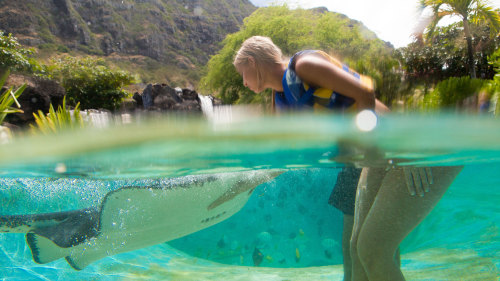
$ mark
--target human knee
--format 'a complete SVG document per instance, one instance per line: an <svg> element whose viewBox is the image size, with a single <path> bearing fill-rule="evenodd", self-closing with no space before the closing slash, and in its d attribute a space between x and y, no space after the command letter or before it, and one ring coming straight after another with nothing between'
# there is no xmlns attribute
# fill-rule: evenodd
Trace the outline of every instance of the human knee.
<svg viewBox="0 0 500 281"><path fill-rule="evenodd" d="M360 236L357 240L357 242L354 247L356 249L356 253L365 270L370 271L371 268L377 268L384 264L389 263L393 261L394 254L392 250L387 247L382 243L376 239L372 239L375 237ZM353 248L353 246L350 247Z"/></svg>
<svg viewBox="0 0 500 281"><path fill-rule="evenodd" d="M358 256L357 251L358 236L354 233L353 234L351 237L349 244L350 245L349 250L351 257L356 257Z"/></svg>

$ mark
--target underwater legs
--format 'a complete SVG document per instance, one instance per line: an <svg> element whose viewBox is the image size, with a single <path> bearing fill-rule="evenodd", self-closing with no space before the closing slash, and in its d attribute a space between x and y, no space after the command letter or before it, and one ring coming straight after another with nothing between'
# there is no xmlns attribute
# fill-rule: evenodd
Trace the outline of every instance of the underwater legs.
<svg viewBox="0 0 500 281"><path fill-rule="evenodd" d="M362 228L365 219L374 201L383 179L386 173L385 169L373 168L363 168L358 185L356 197L356 203L355 207L354 222L351 238L350 245L352 264L352 275L351 280L368 280L367 276L358 254L358 238Z"/></svg>
<svg viewBox="0 0 500 281"><path fill-rule="evenodd" d="M351 279L352 262L350 250L350 243L354 221L354 216L345 214L343 216L343 224L342 243L343 263L344 277L343 281L350 281Z"/></svg>
<svg viewBox="0 0 500 281"><path fill-rule="evenodd" d="M423 197L417 196L410 196L406 185L404 173L402 168L391 169L384 177L368 211L366 209L367 204L364 200L370 201L373 197L373 192L371 183L380 179L381 170L371 168L366 176L368 185L363 185L363 176L358 187L358 192L355 219L355 225L351 243L352 247L351 251L356 253L357 262L353 264L353 280L405 280L396 257L399 245L402 241L431 211L441 198L460 171L462 167L432 167L433 183Z"/></svg>

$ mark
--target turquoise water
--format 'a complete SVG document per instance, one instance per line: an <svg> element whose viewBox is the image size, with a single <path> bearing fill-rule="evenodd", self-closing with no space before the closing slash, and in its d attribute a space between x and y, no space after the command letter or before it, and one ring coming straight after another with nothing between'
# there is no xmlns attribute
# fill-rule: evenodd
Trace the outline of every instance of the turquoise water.
<svg viewBox="0 0 500 281"><path fill-rule="evenodd" d="M258 186L242 209L236 214L213 226L169 242L104 258L77 272L62 259L46 264L35 264L22 233L0 233L0 275L3 280L228 280L342 280L342 261L341 248L342 214L326 203L342 164L335 161L345 146L357 148L356 152L342 158L357 159L365 149L379 149L388 158L405 160L404 164L427 165L465 165L463 169L434 210L405 240L401 246L403 272L408 280L498 280L500 276L500 228L500 120L482 116L389 116L379 120L377 128L370 132L359 131L351 117L301 115L295 116L234 118L225 122L173 117L152 121L143 120L126 125L118 125L103 129L89 129L52 136L21 137L0 148L0 216L57 212L82 209L102 204L105 194L125 186L153 186L171 179L200 175L278 169L285 172L276 178ZM256 246L264 257L257 267L253 255Z"/></svg>

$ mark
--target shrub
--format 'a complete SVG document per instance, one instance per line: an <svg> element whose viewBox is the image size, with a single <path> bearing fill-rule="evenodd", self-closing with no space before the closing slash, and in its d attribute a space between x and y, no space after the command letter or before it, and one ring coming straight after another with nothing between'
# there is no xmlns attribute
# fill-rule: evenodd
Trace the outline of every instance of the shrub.
<svg viewBox="0 0 500 281"><path fill-rule="evenodd" d="M0 31L0 71L11 69L20 71L37 72L41 72L42 68L35 59L29 57L34 53L32 49L25 49L18 43L17 38L13 37L12 34L4 35L3 31Z"/></svg>
<svg viewBox="0 0 500 281"><path fill-rule="evenodd" d="M55 111L51 103L50 107L49 112L46 116L40 109L37 113L33 113L35 120L36 125L30 124L31 131L35 134L39 132L43 134L57 133L59 131L65 129L71 129L80 128L84 127L84 123L80 113L79 105L78 103L71 114L70 110L66 109L66 96L63 101L63 105L58 107L57 111Z"/></svg>
<svg viewBox="0 0 500 281"><path fill-rule="evenodd" d="M13 91L13 87L10 88L5 92L0 95L0 123L1 125L7 114L12 113L18 112L22 112L21 107L17 100L17 99L22 93L26 87L26 83L19 88L15 91ZM0 89L2 88L9 74L9 71L6 71L0 78ZM17 103L16 104L18 108L11 107L13 103Z"/></svg>
<svg viewBox="0 0 500 281"><path fill-rule="evenodd" d="M423 109L437 109L441 107L448 108L461 104L463 100L475 94L479 93L485 82L480 79L473 79L467 76L462 77L453 77L442 81L438 83L433 91L424 98L423 103Z"/></svg>
<svg viewBox="0 0 500 281"><path fill-rule="evenodd" d="M104 60L89 57L83 58L66 57L54 61L51 72L51 76L61 82L67 93L68 103L74 106L79 102L82 109L103 109L114 110L119 107L124 98L129 94L120 88L130 84L134 81L133 76L127 72L120 70L111 69L106 66Z"/></svg>

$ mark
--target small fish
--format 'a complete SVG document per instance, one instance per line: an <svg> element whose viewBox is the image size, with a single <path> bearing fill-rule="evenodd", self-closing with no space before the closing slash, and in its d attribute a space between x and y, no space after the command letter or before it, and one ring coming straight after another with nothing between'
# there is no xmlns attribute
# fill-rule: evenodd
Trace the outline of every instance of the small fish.
<svg viewBox="0 0 500 281"><path fill-rule="evenodd" d="M298 248L296 248L295 251L295 260L297 263L300 262L300 258L301 258L300 252Z"/></svg>
<svg viewBox="0 0 500 281"><path fill-rule="evenodd" d="M304 236L305 234L303 230L304 229L299 229L299 234L300 236Z"/></svg>
<svg viewBox="0 0 500 281"><path fill-rule="evenodd" d="M267 260L271 262L273 261L273 258L270 256L268 255L264 258Z"/></svg>
<svg viewBox="0 0 500 281"><path fill-rule="evenodd" d="M226 246L226 242L223 236L218 242L217 245L218 248L225 248Z"/></svg>
<svg viewBox="0 0 500 281"><path fill-rule="evenodd" d="M332 258L332 252L329 250L325 250L324 253L327 258L330 259Z"/></svg>
<svg viewBox="0 0 500 281"><path fill-rule="evenodd" d="M253 258L254 266L259 266L262 262L264 257L263 255L257 247L255 247L252 257Z"/></svg>

